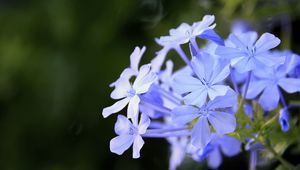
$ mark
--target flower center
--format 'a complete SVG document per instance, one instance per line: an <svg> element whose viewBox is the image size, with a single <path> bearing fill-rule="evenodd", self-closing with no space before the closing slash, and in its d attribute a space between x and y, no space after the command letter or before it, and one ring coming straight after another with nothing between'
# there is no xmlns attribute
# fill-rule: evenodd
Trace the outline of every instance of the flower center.
<svg viewBox="0 0 300 170"><path fill-rule="evenodd" d="M245 47L247 48L247 53L249 57L253 57L255 55L256 51L256 47L254 46L250 47L249 46Z"/></svg>
<svg viewBox="0 0 300 170"><path fill-rule="evenodd" d="M132 88L127 92L127 96L130 98L136 95L136 91Z"/></svg>

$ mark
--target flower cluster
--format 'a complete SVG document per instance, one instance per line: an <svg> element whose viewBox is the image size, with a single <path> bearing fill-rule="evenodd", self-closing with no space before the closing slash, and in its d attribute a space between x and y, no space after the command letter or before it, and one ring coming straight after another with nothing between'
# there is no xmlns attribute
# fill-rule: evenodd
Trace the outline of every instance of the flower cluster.
<svg viewBox="0 0 300 170"><path fill-rule="evenodd" d="M246 150L255 151L255 144L261 144L264 149L263 142L256 140L259 134L254 131L244 138L237 134L242 133L243 129L250 129L254 123L253 114L259 114L252 105L259 106L266 115L275 110L279 118L279 123L284 133L289 130L289 106L285 100L283 93L295 93L300 91L299 67L300 63L300 57L289 51L277 51L271 50L280 44L280 39L269 33L263 33L260 37L255 31L237 30L233 31L225 41L213 30L216 26L214 15L205 15L201 21L192 24L182 23L179 27L170 30L169 35L160 37L155 40L162 48L149 64L140 65L140 60L146 49L136 47L130 57L130 66L123 71L118 79L110 85L114 89L111 94L111 98L119 101L111 106L103 109L102 114L104 118L118 112L127 113L118 115L115 130L117 136L110 141L110 151L119 155L132 146L133 150L133 158L139 158L141 149L144 144L143 138L164 138L171 144L170 170L176 169L187 155L197 161L207 160L210 168L218 168L222 161L222 154L230 157L239 153L242 143L246 143ZM174 70L174 63L170 60L165 61L169 50L175 50L187 65ZM183 48L185 44L189 47L190 54L187 55ZM207 42L205 46L199 46L199 41ZM239 120L247 120L246 123L239 122ZM127 106L127 110L123 109Z"/></svg>

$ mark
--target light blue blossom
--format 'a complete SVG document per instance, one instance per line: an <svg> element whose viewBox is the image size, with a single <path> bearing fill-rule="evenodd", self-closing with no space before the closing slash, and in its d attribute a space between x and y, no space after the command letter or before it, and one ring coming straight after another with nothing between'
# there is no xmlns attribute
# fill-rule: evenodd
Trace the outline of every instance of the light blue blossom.
<svg viewBox="0 0 300 170"><path fill-rule="evenodd" d="M138 74L133 84L131 84L127 78L123 78L116 82L115 87L115 88L111 94L111 98L116 99L122 99L113 105L109 107L104 108L102 112L103 117L107 117L112 114L120 111L128 104L127 112L127 116L128 118L132 118L136 116L137 115L139 111L139 107L140 99L139 95L147 92L150 87L157 78L156 74L151 71L151 66L149 65L143 65L140 69Z"/></svg>
<svg viewBox="0 0 300 170"><path fill-rule="evenodd" d="M193 127L191 137L191 143L196 147L201 149L205 147L209 143L211 139L211 132L209 124L210 123L216 132L217 134L221 135L229 133L234 131L236 126L236 120L234 114L228 113L224 109L229 107L233 107L236 103L236 95L233 91L229 91L226 96L217 97L200 108L193 106L181 106L176 108L172 110L172 116L173 122L177 124L182 125L190 123L194 120L197 120Z"/></svg>
<svg viewBox="0 0 300 170"><path fill-rule="evenodd" d="M285 60L285 56L275 56L270 53L269 50L279 45L281 41L276 37L269 33L265 33L257 40L257 32L245 32L247 33L231 34L230 35L227 42L226 41L226 46L218 46L216 50L216 54L222 57L230 60L231 66L235 68L238 72L242 73L257 69L260 69L265 67L269 67L281 64L283 64Z"/></svg>
<svg viewBox="0 0 300 170"><path fill-rule="evenodd" d="M270 68L266 68L262 70L256 70L254 73L253 77L250 82L246 98L249 99L253 99L257 97L260 93L262 93L260 96L258 101L260 105L265 109L263 110L269 111L274 110L277 106L281 97L283 97L281 93L280 88L287 92L288 93L292 93L299 92L300 90L300 79L293 78L287 77L287 65L289 65L289 60L287 60L287 61L284 65L276 66Z"/></svg>
<svg viewBox="0 0 300 170"><path fill-rule="evenodd" d="M230 71L228 65L223 65L219 63L214 62L214 59L207 53L199 53L198 57L193 57L191 62L193 71L195 74L195 76L189 75L191 76L178 76L174 78L175 83L174 90L180 94L188 94L184 96L184 100L186 104L196 105L200 107L205 103L208 96L212 101L216 97L225 95L230 88L229 86L223 85L221 84L224 79L229 75Z"/></svg>
<svg viewBox="0 0 300 170"><path fill-rule="evenodd" d="M144 140L143 140L141 135L145 133L147 129L150 124L150 120L145 114L141 114L141 117L139 123L137 123L137 120L133 120L133 122L130 122L126 117L122 115L118 115L118 119L115 125L115 131L118 136L114 138L110 141L110 148L111 152L121 155L133 144L133 153L132 157L135 158L139 158L140 156L140 151L142 147L144 144Z"/></svg>
<svg viewBox="0 0 300 170"><path fill-rule="evenodd" d="M134 51L131 53L130 58L130 67L124 69L120 76L120 78L114 82L110 84L110 87L114 87L115 85L118 81L122 81L124 78L129 80L132 76L137 76L139 72L139 63L141 59L141 58L144 53L146 49L146 48L144 45L141 50L139 47L135 47Z"/></svg>

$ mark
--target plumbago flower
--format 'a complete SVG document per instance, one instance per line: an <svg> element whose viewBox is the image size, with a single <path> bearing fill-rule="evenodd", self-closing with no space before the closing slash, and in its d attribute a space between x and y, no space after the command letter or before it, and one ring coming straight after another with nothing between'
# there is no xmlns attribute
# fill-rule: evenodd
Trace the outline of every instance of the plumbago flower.
<svg viewBox="0 0 300 170"><path fill-rule="evenodd" d="M209 124L210 123L218 135L223 135L234 131L236 126L236 122L234 114L226 112L226 108L233 107L236 103L236 96L233 91L229 91L226 96L218 97L213 100L209 101L208 103L201 107L189 106L190 105L184 106L180 106L172 110L172 114L173 122L177 124L183 125L188 123L192 123L192 121L197 120L193 127L191 135L191 143L196 147L202 149L210 142L211 138L211 132Z"/></svg>
<svg viewBox="0 0 300 170"><path fill-rule="evenodd" d="M141 117L139 123L137 123L137 117L135 117L133 122L129 121L125 116L121 115L118 116L118 119L115 125L115 131L118 136L114 138L110 141L110 148L111 152L121 155L126 150L133 144L133 158L139 158L140 156L140 151L142 147L144 144L144 142L141 135L145 133L147 129L150 124L150 120L145 114L141 114Z"/></svg>
<svg viewBox="0 0 300 170"><path fill-rule="evenodd" d="M215 53L220 56L226 58L230 60L231 66L241 73L247 72L256 69L260 69L266 67L274 66L279 64L283 64L285 60L285 56L275 56L269 53L269 50L279 45L281 40L269 33L265 33L257 40L257 32L245 32L247 33L230 34L226 46L218 46Z"/></svg>
<svg viewBox="0 0 300 170"><path fill-rule="evenodd" d="M174 87L175 91L181 94L188 94L184 98L185 103L193 105L200 107L206 102L208 96L212 100L218 96L224 96L230 87L226 85L222 85L221 83L230 73L228 65L223 65L219 63L215 63L213 58L207 53L202 53L197 55L197 57L193 57L192 62L191 60L192 69L196 75L184 76L179 76L174 78L175 83Z"/></svg>
<svg viewBox="0 0 300 170"><path fill-rule="evenodd" d="M112 114L121 111L128 103L127 116L128 118L132 118L136 116L138 113L139 109L139 105L140 99L139 95L145 93L149 90L150 87L156 79L156 74L152 72L151 71L151 66L149 65L143 65L140 69L138 74L132 86L128 79L124 78L121 79L116 82L114 91L111 94L111 98L116 99L122 99L113 105L109 107L104 108L102 114L105 118Z"/></svg>
<svg viewBox="0 0 300 170"><path fill-rule="evenodd" d="M110 84L110 87L114 87L117 83L118 81L122 81L122 79L129 79L133 76L137 76L139 72L139 68L138 66L142 56L144 53L146 49L145 45L141 50L139 47L135 47L135 48L131 55L130 56L130 67L124 69L120 76L120 78L114 82Z"/></svg>
<svg viewBox="0 0 300 170"><path fill-rule="evenodd" d="M237 155L241 150L241 142L238 140L232 137L226 136L219 136L213 133L212 138L213 138L211 142L203 149L196 149L193 147L190 148L190 152L192 153L193 157L194 160L198 161L202 161L207 158L207 163L210 168L215 169L216 169L221 165L222 161L222 156L221 151L225 156L230 157Z"/></svg>
<svg viewBox="0 0 300 170"><path fill-rule="evenodd" d="M222 45L224 44L223 39L213 30L217 24L213 24L215 17L212 15L205 15L202 19L201 21L195 22L191 27L188 23L183 23L178 27L169 31L170 35L166 36L163 36L159 38L155 39L157 43L163 47L163 49L158 52L156 57L152 60L151 64L155 65L154 70L157 71L160 69L164 61L167 54L170 49L175 49L184 61L188 64L189 60L180 47L180 45L185 44L189 42L193 43L197 48L198 46L196 42L196 37L207 40L210 40L218 44Z"/></svg>
<svg viewBox="0 0 300 170"><path fill-rule="evenodd" d="M280 88L289 93L294 93L300 91L300 79L293 78L287 77L289 70L294 69L289 66L292 66L290 62L294 60L297 56L293 55L288 55L286 61L283 65L266 68L262 70L256 70L254 73L253 78L250 82L249 87L246 98L253 99L257 97L261 93L262 93L259 98L258 103L262 106L264 110L269 111L274 110L278 105L280 98L284 100L280 90Z"/></svg>
<svg viewBox="0 0 300 170"><path fill-rule="evenodd" d="M288 123L300 121L298 117L289 114L291 108L300 108L297 104L287 104L292 102L286 101L284 97L300 91L300 57L290 51L270 51L280 44L280 39L269 33L263 33L258 39L258 34L241 25L234 29L225 42L214 30L215 26L213 15L205 15L202 20L191 25L184 23L178 27L170 30L170 35L161 37L155 41L164 48L157 52L155 58L151 60L151 64L146 64L139 67L141 58L145 51L146 47L136 47L130 56L130 66L123 71L118 79L110 85L113 89L110 97L118 101L114 104L101 110L104 118L121 111L127 106L127 116L119 114L114 128L117 135L110 142L110 148L111 152L121 155L132 146L133 150L132 158L139 158L141 149L144 144L144 138L162 138L167 140L170 145L169 169L174 170L184 161L186 156L191 157L197 162L207 160L209 168L215 169L219 167L222 161L222 154L230 158L240 152L241 143L245 144L245 151L249 152L251 170L255 168L259 152L270 152L276 159L284 150L277 151L278 146L282 145L281 141L300 141L293 135L280 135L291 131L298 132L300 128ZM164 61L170 49L174 49L185 62L183 67L178 66L170 60ZM197 36L202 41L209 40L206 45L199 46L196 40ZM279 160L286 169L294 169L281 158ZM191 51L189 55L183 50L184 46ZM294 143L285 142L283 149ZM295 99L294 103L300 102ZM276 125L280 125L281 130Z"/></svg>

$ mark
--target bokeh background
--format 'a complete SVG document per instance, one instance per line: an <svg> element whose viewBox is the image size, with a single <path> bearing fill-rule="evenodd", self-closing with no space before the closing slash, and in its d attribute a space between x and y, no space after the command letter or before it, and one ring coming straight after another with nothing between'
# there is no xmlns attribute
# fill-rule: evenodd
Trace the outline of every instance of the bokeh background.
<svg viewBox="0 0 300 170"><path fill-rule="evenodd" d="M183 0L111 0L107 1L85 0L0 0L0 170L80 170L138 170L143 169L154 170L168 170L168 158L169 152L167 142L161 139L146 139L146 143L142 150L141 158L137 160L131 159L131 151L127 151L124 155L118 156L109 152L109 140L115 136L113 128L117 116L112 116L106 119L101 116L102 108L111 105L114 101L109 98L111 90L108 85L117 78L123 69L129 65L129 56L135 46L148 46L143 62L148 62L160 48L154 41L155 37L168 34L169 29L177 26L182 22L190 23L200 20L204 14L215 14L217 24L216 31L225 38L228 34L234 21L243 20L260 33L266 31L274 33L282 39L282 44L279 48L287 48L300 53L300 1L296 0ZM237 157L226 159L220 169L247 168L247 153ZM186 169L205 169L206 165L190 163L188 159L181 168ZM287 156L292 161L297 159L292 156Z"/></svg>

